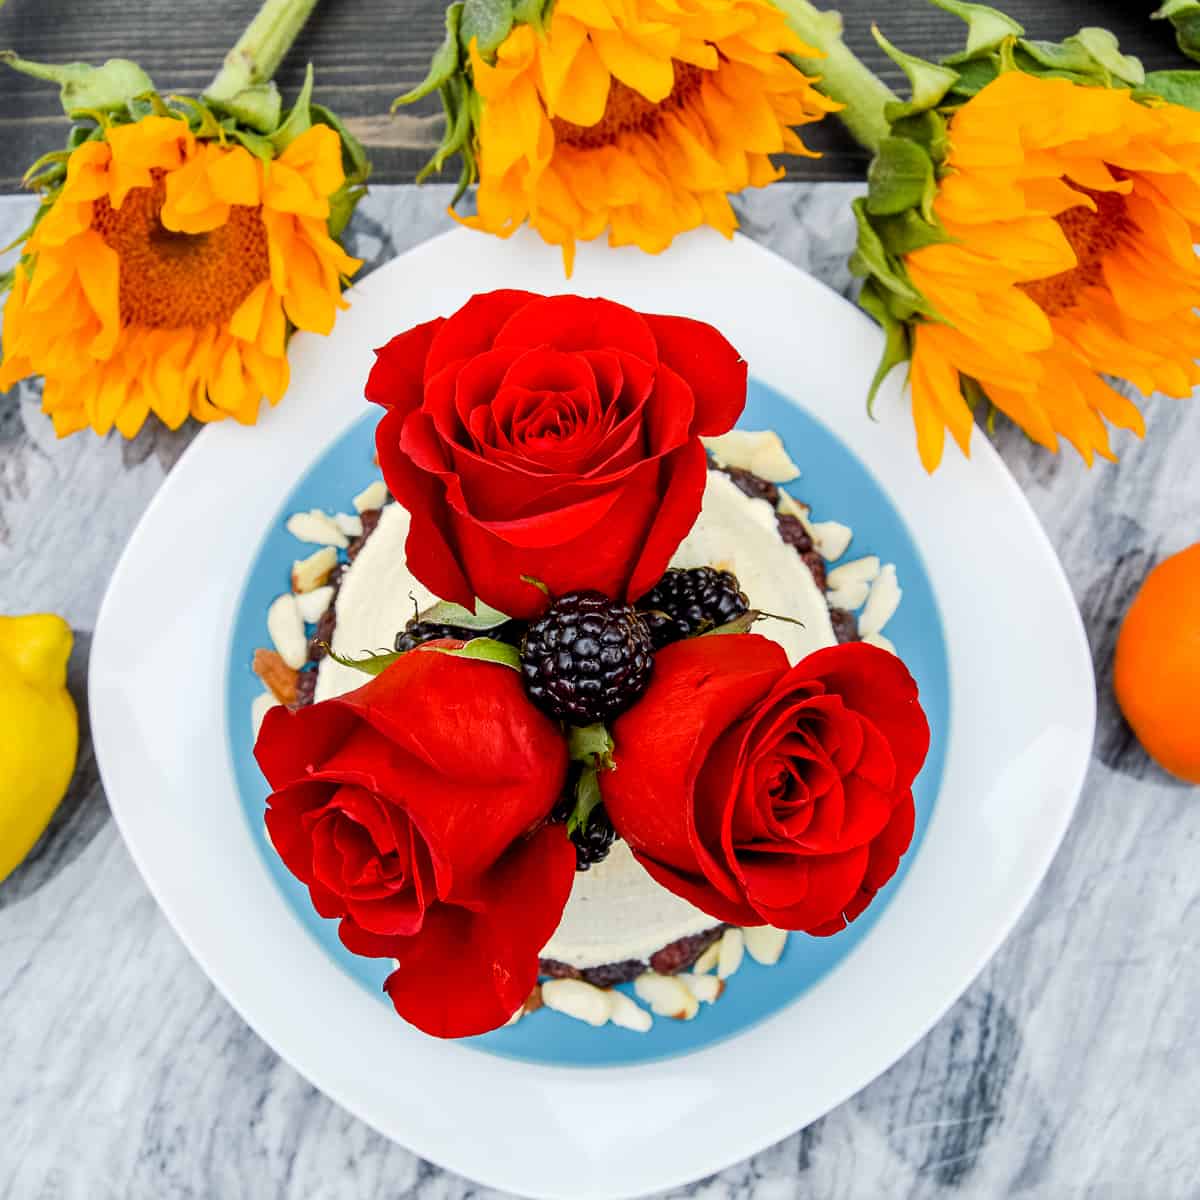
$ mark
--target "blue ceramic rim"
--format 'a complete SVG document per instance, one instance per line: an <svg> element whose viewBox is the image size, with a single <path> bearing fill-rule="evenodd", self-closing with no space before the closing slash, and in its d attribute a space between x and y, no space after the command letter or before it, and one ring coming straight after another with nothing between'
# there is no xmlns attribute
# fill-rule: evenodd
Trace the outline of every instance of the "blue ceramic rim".
<svg viewBox="0 0 1200 1200"><path fill-rule="evenodd" d="M895 876L864 915L834 938L816 939L793 933L781 963L769 969L747 960L715 1006L706 1006L691 1023L658 1018L648 1035L608 1026L599 1030L545 1009L513 1026L462 1042L473 1049L520 1061L563 1066L625 1066L656 1061L702 1049L742 1033L793 1002L858 948L876 924L917 857L940 787L949 730L949 673L942 621L925 565L900 515L868 469L823 422L758 380L752 379L740 428L776 428L804 473L788 490L813 507L815 519L837 519L851 526L855 536L846 560L872 553L896 564L905 599L887 629L919 684L933 734L929 756L914 788L917 818L912 845ZM306 889L287 872L267 839L262 816L267 789L252 756L250 702L263 689L249 666L254 647L268 645L265 610L284 589L291 560L306 553L283 527L289 514L313 507L342 512L372 474L373 434L379 415L369 410L323 450L294 485L264 536L241 589L230 643L225 691L227 747L244 817L266 868L289 907L337 966L388 1004L381 986L390 969L390 961L357 958L343 948L336 934L337 922L321 919L312 908Z"/></svg>

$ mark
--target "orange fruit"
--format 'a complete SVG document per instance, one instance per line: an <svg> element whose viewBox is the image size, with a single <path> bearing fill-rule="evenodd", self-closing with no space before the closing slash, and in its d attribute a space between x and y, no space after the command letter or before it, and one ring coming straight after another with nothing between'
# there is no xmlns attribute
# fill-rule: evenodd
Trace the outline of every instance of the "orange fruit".
<svg viewBox="0 0 1200 1200"><path fill-rule="evenodd" d="M1161 562L1148 576L1126 615L1117 642L1114 670L1114 687L1121 710L1146 751L1167 771L1189 782L1200 784L1200 542Z"/></svg>

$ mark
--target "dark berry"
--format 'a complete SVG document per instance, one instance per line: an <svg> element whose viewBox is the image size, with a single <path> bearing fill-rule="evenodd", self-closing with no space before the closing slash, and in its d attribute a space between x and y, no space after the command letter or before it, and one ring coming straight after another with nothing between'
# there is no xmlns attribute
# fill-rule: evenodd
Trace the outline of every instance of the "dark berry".
<svg viewBox="0 0 1200 1200"><path fill-rule="evenodd" d="M352 563L361 551L378 524L382 513L382 509L367 509L360 514L362 525L362 534L351 542L347 550L347 557Z"/></svg>
<svg viewBox="0 0 1200 1200"><path fill-rule="evenodd" d="M578 972L578 977L595 987L608 988L632 981L645 972L646 968L645 964L638 960L623 960L623 961L582 969Z"/></svg>
<svg viewBox="0 0 1200 1200"><path fill-rule="evenodd" d="M775 484L763 479L749 471L742 468L728 467L723 470L735 485L745 494L753 498L766 500L774 507L778 504L779 496L779 489Z"/></svg>
<svg viewBox="0 0 1200 1200"><path fill-rule="evenodd" d="M319 662L327 653L327 647L331 644L336 625L336 616L334 606L332 602L317 623L316 628L308 644L308 656L311 662Z"/></svg>
<svg viewBox="0 0 1200 1200"><path fill-rule="evenodd" d="M859 640L857 623L857 619L854 613L845 609L835 607L830 609L830 618L833 629L839 644Z"/></svg>
<svg viewBox="0 0 1200 1200"><path fill-rule="evenodd" d="M819 590L826 591L826 570L825 563L821 555L814 550L803 553L801 557L808 568Z"/></svg>
<svg viewBox="0 0 1200 1200"><path fill-rule="evenodd" d="M585 871L606 858L616 837L615 831L608 817L604 807L601 803L591 813L585 827L575 831L571 838L576 848L576 871Z"/></svg>
<svg viewBox="0 0 1200 1200"><path fill-rule="evenodd" d="M653 955L650 960L650 968L657 973L666 975L675 974L692 966L708 948L721 938L726 927L722 925L709 930L682 938L664 947Z"/></svg>
<svg viewBox="0 0 1200 1200"><path fill-rule="evenodd" d="M297 677L297 697L291 708L297 709L309 706L313 703L318 676L318 672L314 670L304 670Z"/></svg>
<svg viewBox="0 0 1200 1200"><path fill-rule="evenodd" d="M629 708L643 693L649 681L653 660L653 644L642 615L631 607L611 600L596 591L582 591L564 595L552 603L543 616L530 624L521 645L521 663L525 689L533 702L552 717L580 726L607 721Z"/></svg>
<svg viewBox="0 0 1200 1200"><path fill-rule="evenodd" d="M814 546L811 537L798 517L788 514L778 514L776 519L778 530L783 541L796 549L799 553L803 554L813 550Z"/></svg>
<svg viewBox="0 0 1200 1200"><path fill-rule="evenodd" d="M749 600L741 590L737 578L730 572L706 566L697 568L668 570L655 587L638 601L638 608L644 612L656 650L674 642L729 623L749 610Z"/></svg>

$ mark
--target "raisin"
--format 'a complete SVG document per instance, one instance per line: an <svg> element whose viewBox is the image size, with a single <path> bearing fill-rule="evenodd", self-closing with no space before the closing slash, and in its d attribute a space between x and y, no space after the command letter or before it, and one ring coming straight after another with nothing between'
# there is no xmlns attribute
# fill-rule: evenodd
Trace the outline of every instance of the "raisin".
<svg viewBox="0 0 1200 1200"><path fill-rule="evenodd" d="M783 541L796 549L798 553L803 554L810 552L815 548L810 536L798 517L788 514L778 514L776 519L778 530Z"/></svg>
<svg viewBox="0 0 1200 1200"><path fill-rule="evenodd" d="M722 936L726 926L722 926L680 939L658 951L650 960L650 968L659 974L670 975L678 973L693 965L705 951Z"/></svg>

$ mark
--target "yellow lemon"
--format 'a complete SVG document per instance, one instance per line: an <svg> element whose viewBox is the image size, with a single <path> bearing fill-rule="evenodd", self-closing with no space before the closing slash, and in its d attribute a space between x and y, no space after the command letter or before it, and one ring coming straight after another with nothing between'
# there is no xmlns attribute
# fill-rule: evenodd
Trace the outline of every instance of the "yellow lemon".
<svg viewBox="0 0 1200 1200"><path fill-rule="evenodd" d="M38 614L18 617L0 616L0 881L4 880L25 857L45 828L67 789L74 769L78 744L78 727L75 707L66 687L67 662L74 638L67 623L55 615Z"/></svg>

